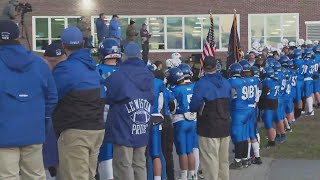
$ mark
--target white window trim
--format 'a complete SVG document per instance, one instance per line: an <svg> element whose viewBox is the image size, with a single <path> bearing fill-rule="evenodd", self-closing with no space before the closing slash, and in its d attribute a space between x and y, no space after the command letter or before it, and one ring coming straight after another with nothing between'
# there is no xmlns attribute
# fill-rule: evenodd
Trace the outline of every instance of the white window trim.
<svg viewBox="0 0 320 180"><path fill-rule="evenodd" d="M51 19L54 18L64 18L64 24L66 28L67 26L67 19L70 18L79 18L82 16L32 16L32 47L33 51L38 52L46 52L43 50L36 50L36 19L39 18L47 18L48 20L48 44L51 44L53 39L56 39L51 37L52 34L51 29ZM42 38L37 38L40 39ZM45 39L47 39L46 37Z"/></svg>
<svg viewBox="0 0 320 180"><path fill-rule="evenodd" d="M167 49L167 17L182 17L182 25L184 28L185 19L183 18L188 17L205 17L209 18L209 14L195 14L191 15L118 15L119 17L128 18L128 22L130 17L131 18L147 18L147 22L149 22L149 18L156 17L160 17L164 18L164 35L165 49L163 50L150 50L151 53L158 52L158 53L173 52L202 52L203 46L203 40L202 36L203 32L203 23L201 23L201 43L202 45L200 50L198 49L187 49L189 50L184 49L185 47L185 31L183 27L183 49ZM236 14L237 18L237 28L239 37L240 39L240 14ZM95 28L95 24L94 19L99 18L99 16L91 16L91 28L92 30ZM213 14L214 17L219 16L219 17L224 16L232 16L235 14ZM216 52L224 52L228 51L228 48L218 48L217 47ZM221 28L221 22L219 18L219 28L220 30ZM221 45L221 40L222 36L220 34L219 39ZM113 15L104 15L109 18ZM92 36L94 36L94 32L95 31L91 31ZM220 33L222 31L221 30L218 32Z"/></svg>
<svg viewBox="0 0 320 180"><path fill-rule="evenodd" d="M280 23L283 24L283 15L290 15L288 14L296 15L296 22L297 20L296 27L296 40L300 39L299 38L299 34L300 14L298 13L267 13L265 14L248 14L248 51L252 50L251 49L251 46L253 42L251 42L252 35L251 32L251 17L254 16L263 16L264 18L264 27L267 27L266 20L267 16L281 15L280 16ZM264 38L264 42L266 42L267 38L266 34L266 30L264 30L264 35L262 37ZM282 40L284 36L283 35L283 28L281 25L281 40ZM269 36L267 37L271 37L273 36ZM278 47L273 47L276 48Z"/></svg>

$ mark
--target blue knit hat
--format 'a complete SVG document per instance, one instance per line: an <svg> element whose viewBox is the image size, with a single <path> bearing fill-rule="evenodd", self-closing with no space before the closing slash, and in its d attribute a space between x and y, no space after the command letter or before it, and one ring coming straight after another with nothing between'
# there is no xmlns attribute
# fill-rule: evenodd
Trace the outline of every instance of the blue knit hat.
<svg viewBox="0 0 320 180"><path fill-rule="evenodd" d="M124 52L127 57L141 57L141 50L137 43L131 42L130 43L129 42L125 48Z"/></svg>
<svg viewBox="0 0 320 180"><path fill-rule="evenodd" d="M83 42L83 35L81 31L80 32L79 28L71 26L71 27L66 28L62 33L61 38L62 43L68 45L81 45Z"/></svg>
<svg viewBox="0 0 320 180"><path fill-rule="evenodd" d="M0 39L3 40L14 40L18 38L20 33L18 25L14 22L9 20L1 20L0 23Z"/></svg>

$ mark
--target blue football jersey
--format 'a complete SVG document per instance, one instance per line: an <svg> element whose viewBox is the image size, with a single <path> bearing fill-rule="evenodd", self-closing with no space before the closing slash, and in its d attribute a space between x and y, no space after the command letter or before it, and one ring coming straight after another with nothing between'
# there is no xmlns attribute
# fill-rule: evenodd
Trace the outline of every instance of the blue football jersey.
<svg viewBox="0 0 320 180"><path fill-rule="evenodd" d="M262 87L263 89L266 88L269 90L268 93L262 95L263 98L270 99L277 99L279 97L280 85L278 81L272 78L265 78L262 82Z"/></svg>
<svg viewBox="0 0 320 180"><path fill-rule="evenodd" d="M304 79L304 74L306 70L304 70L304 63L303 59L297 58L293 60L294 65L297 67L297 80L299 81L303 81Z"/></svg>
<svg viewBox="0 0 320 180"><path fill-rule="evenodd" d="M190 112L189 104L193 95L194 83L186 83L188 84L180 85L179 85L171 87L171 90L175 98L177 103L176 106L176 110L175 114L183 114L189 112Z"/></svg>
<svg viewBox="0 0 320 180"><path fill-rule="evenodd" d="M229 82L231 86L232 90L232 96L230 106L231 106L231 110L243 109L247 109L248 107L249 102L248 100L252 98L254 98L254 89L253 85L250 89L250 86L248 82L246 82L245 78L233 77L229 79Z"/></svg>
<svg viewBox="0 0 320 180"><path fill-rule="evenodd" d="M314 62L313 60L309 58L305 58L304 61L303 67L304 77L306 79L311 80L313 79L311 79L314 74Z"/></svg>
<svg viewBox="0 0 320 180"><path fill-rule="evenodd" d="M278 95L280 95L277 97L284 97L287 85L287 80L285 78L284 74L281 72L275 72L275 77L278 81L278 83L280 87Z"/></svg>
<svg viewBox="0 0 320 180"><path fill-rule="evenodd" d="M102 64L99 64L98 67L99 72L103 79L105 79L110 76L113 72L119 69L119 66L114 66Z"/></svg>
<svg viewBox="0 0 320 180"><path fill-rule="evenodd" d="M249 105L251 105L255 104L257 95L258 95L259 89L258 84L259 86L259 79L255 77L251 77L249 78L243 78L245 79L245 83L248 90L248 100L247 100Z"/></svg>
<svg viewBox="0 0 320 180"><path fill-rule="evenodd" d="M291 87L291 96L294 97L296 96L297 80L298 78L298 71L293 69L288 69L289 73L289 80Z"/></svg>
<svg viewBox="0 0 320 180"><path fill-rule="evenodd" d="M164 103L164 95L163 91L164 87L164 83L163 80L155 78L154 81L154 91L155 99L152 112L152 115L162 116L163 118L163 113L164 113L163 109Z"/></svg>
<svg viewBox="0 0 320 180"><path fill-rule="evenodd" d="M320 54L315 54L314 57L315 55L314 61L313 65L314 63L314 74L319 76L319 72L320 58Z"/></svg>

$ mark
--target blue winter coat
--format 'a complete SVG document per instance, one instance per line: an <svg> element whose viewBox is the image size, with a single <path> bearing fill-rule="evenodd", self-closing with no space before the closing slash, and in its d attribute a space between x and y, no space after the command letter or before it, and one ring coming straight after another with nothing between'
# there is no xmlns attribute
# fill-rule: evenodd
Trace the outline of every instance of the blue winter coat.
<svg viewBox="0 0 320 180"><path fill-rule="evenodd" d="M122 35L121 33L121 29L120 25L116 21L112 19L110 22L109 29L109 37L112 38L121 39Z"/></svg>
<svg viewBox="0 0 320 180"><path fill-rule="evenodd" d="M13 42L9 44L0 44L0 147L17 147L38 144L42 144L45 140L46 130L51 124L51 114L57 102L57 92L55 84L48 65L40 58L30 52L17 42Z"/></svg>
<svg viewBox="0 0 320 180"><path fill-rule="evenodd" d="M111 74L106 80L106 86L107 90L106 101L110 106L106 124L106 134L105 141L111 143L131 147L142 147L147 145L149 136L150 122L152 107L154 100L154 76L147 68L142 60L138 58L130 58L120 66L119 70Z"/></svg>

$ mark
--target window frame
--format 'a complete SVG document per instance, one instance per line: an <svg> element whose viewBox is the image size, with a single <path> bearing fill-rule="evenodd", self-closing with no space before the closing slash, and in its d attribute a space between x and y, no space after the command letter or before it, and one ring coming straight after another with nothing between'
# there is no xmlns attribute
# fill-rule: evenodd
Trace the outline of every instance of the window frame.
<svg viewBox="0 0 320 180"><path fill-rule="evenodd" d="M58 38L52 38L52 30L51 19L60 18L60 19L64 19L64 24L65 28L68 27L68 19L71 18L79 18L82 16L32 16L32 50L36 52L45 52L45 50L37 50L36 41L37 41L36 34L36 19L39 18L44 18L48 19L48 43L49 44L53 43L51 42L53 41L57 39ZM47 39L47 38L43 38L46 39Z"/></svg>
<svg viewBox="0 0 320 180"><path fill-rule="evenodd" d="M164 18L164 37L165 49L161 50L151 50L150 48L150 53L156 53L175 52L202 52L203 50L203 28L203 21L201 24L201 45L202 43L201 49L185 49L185 27L184 29L185 23L185 17L209 18L209 14L201 14L181 15L123 15L119 14L118 16L121 18L128 18L128 25L131 18L133 19L138 18L146 18L148 23L149 22L149 18L159 17ZM181 17L182 19L182 48L184 49L167 49L167 17ZM218 16L219 18L219 33L221 33L222 23L220 19L221 16L232 16L232 18L234 14L213 14L214 17ZM236 14L237 18L237 28L239 36L240 38L240 14ZM91 16L91 30L95 29L95 24L94 19L98 18L100 16ZM216 46L216 52L227 52L229 48L217 48ZM108 20L112 15L110 15L106 14L105 16L106 16ZM221 34L219 34L219 40L221 43L221 38L222 38ZM94 31L91 31L92 36L94 36ZM232 27L232 21L231 23L230 21L231 25ZM219 45L222 46L222 43ZM148 25L148 29L149 31L149 27ZM138 28L140 27L135 27Z"/></svg>
<svg viewBox="0 0 320 180"><path fill-rule="evenodd" d="M310 40L314 41L314 39L310 39L308 36L308 32L309 26L307 25L319 25L320 27L320 21L305 21L306 31L306 35L305 40ZM319 32L319 36L320 38L320 34Z"/></svg>
<svg viewBox="0 0 320 180"><path fill-rule="evenodd" d="M283 22L283 18L285 15L289 15L296 16L296 33L295 38L296 36L296 42L297 42L299 38L299 34L300 14L298 13L267 13L263 14L248 14L248 50L250 51L252 47L251 47L253 42L251 40L253 36L252 37L251 29L252 25L251 22L251 18L254 16L263 16L264 20L264 32L263 36L260 36L263 38L264 42L267 42L267 38L270 37L280 37L281 41L282 41L284 37L288 37L285 35L284 34ZM280 25L281 31L280 35L276 36L267 36L267 17L270 16L276 16L274 15L279 15L280 17ZM280 41L279 43L281 43ZM276 46L275 48L277 48Z"/></svg>

